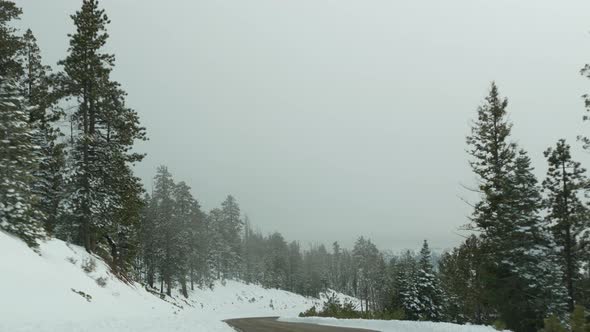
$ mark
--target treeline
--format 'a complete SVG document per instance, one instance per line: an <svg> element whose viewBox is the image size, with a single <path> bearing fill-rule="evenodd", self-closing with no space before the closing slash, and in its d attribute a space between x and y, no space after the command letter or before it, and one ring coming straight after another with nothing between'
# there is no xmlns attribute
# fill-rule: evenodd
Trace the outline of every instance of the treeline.
<svg viewBox="0 0 590 332"><path fill-rule="evenodd" d="M188 288L211 287L216 280L237 279L269 287L283 289L304 295L315 296L330 289L355 296L362 301L358 309L368 317L389 312L395 317L404 317L408 319L443 320L442 290L437 279L430 250L426 241L418 256L409 250L400 256L383 253L368 239L361 237L356 241L352 250L344 249L335 241L329 250L322 244L303 247L298 241L287 242L281 234L277 232L266 235L254 230L248 218L242 216L239 205L233 196L227 196L220 207L204 213L185 182L175 182L167 167L160 166L153 182L153 194L145 196L142 210L138 242L139 254L128 269L147 286L169 296L178 287L184 296L189 296Z"/></svg>

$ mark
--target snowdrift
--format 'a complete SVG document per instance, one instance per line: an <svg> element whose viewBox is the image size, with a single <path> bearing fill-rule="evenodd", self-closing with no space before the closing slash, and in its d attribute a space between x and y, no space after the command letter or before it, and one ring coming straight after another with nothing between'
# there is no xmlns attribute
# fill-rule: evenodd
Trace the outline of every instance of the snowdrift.
<svg viewBox="0 0 590 332"><path fill-rule="evenodd" d="M385 332L498 332L494 328L487 326L465 325L461 325L449 323L420 322L412 321L390 321L376 320L354 319L339 319L331 318L309 317L302 318L298 317L280 317L279 320L285 322L304 323L355 328L366 329Z"/></svg>

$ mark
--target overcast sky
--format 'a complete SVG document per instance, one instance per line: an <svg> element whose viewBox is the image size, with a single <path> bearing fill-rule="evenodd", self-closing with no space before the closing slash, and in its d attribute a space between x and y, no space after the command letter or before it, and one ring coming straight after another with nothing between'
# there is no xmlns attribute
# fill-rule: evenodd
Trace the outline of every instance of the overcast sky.
<svg viewBox="0 0 590 332"><path fill-rule="evenodd" d="M330 243L337 240L349 247L358 235L370 236L382 249L416 248L427 238L435 248L448 248L462 241L456 230L466 222L471 209L459 197L473 198L462 186L476 183L467 163L465 137L492 80L498 83L501 93L509 98L514 140L531 153L540 178L547 172L542 150L564 136L574 147L574 157L590 168L590 158L574 139L579 134L590 134L590 124L583 124L582 94L590 91L590 81L580 76L579 69L590 60L590 0L549 1L545 0L354 0L102 0L102 4L112 21L108 49L117 55L114 76L129 94L127 103L138 111L151 139L137 148L149 155L136 169L149 189L157 165L167 164L177 181L185 180L206 211L219 205L227 194L233 194L254 224L266 232L278 230L289 240ZM15 0L25 10L20 25L33 28L48 64L52 65L65 56L68 40L66 36L73 28L69 15L81 6L80 0Z"/></svg>

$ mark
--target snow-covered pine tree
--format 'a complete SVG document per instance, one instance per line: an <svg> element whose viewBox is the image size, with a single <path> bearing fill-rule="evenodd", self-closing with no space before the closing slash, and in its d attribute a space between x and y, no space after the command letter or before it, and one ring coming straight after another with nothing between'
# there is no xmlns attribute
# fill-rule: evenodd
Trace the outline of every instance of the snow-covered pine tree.
<svg viewBox="0 0 590 332"><path fill-rule="evenodd" d="M273 234L269 235L266 241L266 247L264 261L264 273L263 284L267 287L285 289L287 286L288 260L288 247L282 235L275 231Z"/></svg>
<svg viewBox="0 0 590 332"><path fill-rule="evenodd" d="M21 46L21 39L17 36L15 28L9 25L11 21L19 19L19 18L23 11L12 1L6 0L0 0L0 76L5 78L3 79L11 78L15 80L22 74L22 67L18 61L16 55Z"/></svg>
<svg viewBox="0 0 590 332"><path fill-rule="evenodd" d="M289 243L288 250L288 272L287 276L288 280L287 289L293 292L302 294L304 290L303 289L303 258L301 254L300 245L297 241L293 241Z"/></svg>
<svg viewBox="0 0 590 332"><path fill-rule="evenodd" d="M543 294L543 296L534 300L530 305L539 315L538 320L540 321L550 315L556 315L564 318L568 310L568 294L563 282L563 273L560 269L559 258L555 250L556 245L553 236L540 215L543 205L541 190L534 174L530 157L521 149L516 159L512 190L512 198L516 207L514 218L517 227L513 235L514 270L524 282L527 292L534 294Z"/></svg>
<svg viewBox="0 0 590 332"><path fill-rule="evenodd" d="M70 172L69 179L68 201L65 205L69 207L75 226L74 240L90 251L96 251L99 243L109 237L114 242L115 235L120 229L119 211L126 208L123 204L122 194L131 194L130 188L136 188L137 181L130 170L130 164L142 159L143 155L130 152L134 141L146 139L144 129L140 126L137 114L125 106L125 94L117 83L110 80L110 74L114 65L114 55L101 52L108 38L105 26L110 22L104 11L98 7L98 0L84 0L81 9L72 18L76 27L76 32L70 35L70 45L67 57L58 63L65 69L58 79L60 92L66 97L75 100L79 103L71 117L77 131L74 136L69 161ZM135 191L137 202L141 194Z"/></svg>
<svg viewBox="0 0 590 332"><path fill-rule="evenodd" d="M34 207L42 213L46 231L52 235L58 220L59 206L62 196L64 165L65 167L64 144L57 141L61 134L55 123L61 118L62 113L54 104L56 99L51 95L52 89L52 82L49 76L51 68L42 64L41 53L32 31L28 29L22 38L22 46L19 52L19 61L24 69L20 82L20 88L30 106L28 120L30 125L33 129L32 142L37 148L36 152L39 158L39 165L34 174L35 180L33 186L33 191L38 198Z"/></svg>
<svg viewBox="0 0 590 332"><path fill-rule="evenodd" d="M201 286L208 282L209 276L209 272L207 266L207 245L205 223L205 216L201 209L200 205L196 199L193 199L192 204L188 227L189 231L189 252L188 265L191 289L193 291L196 283Z"/></svg>
<svg viewBox="0 0 590 332"><path fill-rule="evenodd" d="M419 306L418 315L420 320L437 321L441 320L442 316L442 307L441 303L442 299L442 294L437 277L432 264L432 256L426 239L420 252L420 256L417 267L416 276L417 301Z"/></svg>
<svg viewBox="0 0 590 332"><path fill-rule="evenodd" d="M221 230L227 249L224 255L224 270L227 277L238 277L240 272L238 268L241 264L240 250L241 248L241 234L243 226L243 221L241 220L240 209L238 203L232 195L228 195L225 200L221 205L222 220L221 225Z"/></svg>
<svg viewBox="0 0 590 332"><path fill-rule="evenodd" d="M188 297L187 279L189 272L192 245L190 241L194 240L192 234L192 221L198 211L194 210L196 206L196 202L190 191L190 188L183 180L175 185L173 192L174 206L174 212L171 220L175 238L172 243L174 247L174 262L176 266L175 271L176 277L181 287L181 293L186 297Z"/></svg>
<svg viewBox="0 0 590 332"><path fill-rule="evenodd" d="M420 311L421 307L420 306L417 284L417 274L418 268L416 260L413 253L409 250L404 252L398 261L395 267L395 298L396 302L395 305L400 307L403 311L406 319L413 320L419 319Z"/></svg>
<svg viewBox="0 0 590 332"><path fill-rule="evenodd" d="M549 252L545 249L550 245L550 238L544 237L538 215L540 200L528 158L523 152L517 158L516 145L510 141L511 124L507 120L507 100L500 97L496 85L492 83L492 87L484 105L478 109L478 118L472 129L472 135L467 138L472 158L471 167L479 178L479 190L482 199L476 204L472 219L475 229L481 231L481 247L484 259L482 265L482 279L487 299L498 318L506 323L508 327L516 331L535 331L540 327L543 316L548 310L548 304L541 301L532 301L531 297L534 292L531 288L538 284L531 282L531 272L537 275L542 265L538 265L541 256ZM557 300L560 292L556 289L553 299ZM542 266L547 271L552 267Z"/></svg>
<svg viewBox="0 0 590 332"><path fill-rule="evenodd" d="M139 266L140 273L143 277L144 282L151 288L153 288L155 283L156 275L158 254L156 224L156 202L149 194L145 194L143 201L143 208L141 214L141 219L139 232L139 236L141 255L141 266Z"/></svg>
<svg viewBox="0 0 590 332"><path fill-rule="evenodd" d="M164 293L164 285L166 288L166 294L170 296L177 267L175 246L178 239L178 233L175 227L175 203L173 197L173 192L175 188L175 184L171 174L166 166L159 166L154 180L154 189L152 198L154 206L152 211L155 213L154 228L155 232L156 260L157 269L160 280L160 291Z"/></svg>
<svg viewBox="0 0 590 332"><path fill-rule="evenodd" d="M32 130L27 121L27 107L24 99L17 87L15 80L0 76L0 228L17 235L27 242L31 246L37 246L37 240L44 237L45 233L41 221L42 214L35 210L35 197L32 186L34 179L33 175L38 166L38 157L32 143Z"/></svg>
<svg viewBox="0 0 590 332"><path fill-rule="evenodd" d="M562 283L562 276L553 251L553 239L543 223L540 213L542 206L542 200L537 180L533 173L530 159L524 150L520 150L515 160L515 166L511 181L509 192L513 207L511 215L513 229L506 233L504 257L502 262L512 273L502 281L513 286L503 288L507 292L503 297L511 299L503 305L503 319L521 331L537 331L542 325L543 319L552 314L564 317L567 311L567 293Z"/></svg>
<svg viewBox="0 0 590 332"><path fill-rule="evenodd" d="M545 153L549 166L546 179L542 182L546 198L546 204L548 212L546 220L553 233L560 259L560 264L564 276L564 280L568 293L568 310L572 311L577 297L577 281L580 276L580 270L584 257L588 257L585 249L588 243L587 230L589 226L588 215L588 209L582 202L580 198L589 182L584 170L580 164L572 159L570 148L564 139L560 139L554 148L548 148Z"/></svg>
<svg viewBox="0 0 590 332"><path fill-rule="evenodd" d="M473 123L471 135L467 137L468 151L472 158L470 164L473 171L478 177L478 191L481 197L479 202L475 206L472 216L472 228L481 232L481 248L483 256L482 267L482 279L485 283L486 296L495 310L502 316L501 310L504 306L505 296L510 293L510 283L502 281L516 277L505 262L507 258L508 239L515 228L513 221L514 207L511 203L510 190L511 178L515 165L516 145L509 140L512 126L508 121L506 108L508 104L507 99L500 97L497 86L493 82L490 91L483 105L478 108L477 115L477 120Z"/></svg>
<svg viewBox="0 0 590 332"><path fill-rule="evenodd" d="M478 108L478 119L473 123L471 135L467 137L467 143L470 148L469 153L472 157L470 164L473 171L480 179L478 190L482 193L481 201L476 204L472 219L474 228L481 231L483 239L489 239L489 246L501 247L501 241L496 241L512 228L509 216L510 211L508 190L510 183L510 175L514 168L514 161L516 150L515 144L509 141L509 137L512 126L507 119L507 99L500 97L497 86L493 82L490 91L484 104ZM502 251L490 247L490 254Z"/></svg>
<svg viewBox="0 0 590 332"><path fill-rule="evenodd" d="M455 248L452 252L444 254L439 262L439 277L443 291L444 301L444 313L447 320L459 323L466 323L483 324L489 320L489 316L490 311L487 307L488 303L484 297L484 284L482 280L482 255L480 247L480 240L476 235L471 235L459 247Z"/></svg>
<svg viewBox="0 0 590 332"><path fill-rule="evenodd" d="M19 17L21 11L12 1L0 1L0 228L22 237L30 246L35 246L39 238L44 237L45 233L40 222L42 215L35 207L36 198L33 191L34 172L38 167L39 159L32 140L34 131L28 123L29 105L17 85L22 73L22 68L18 61L18 52L22 44L20 39L15 34L15 29L9 26L9 22Z"/></svg>

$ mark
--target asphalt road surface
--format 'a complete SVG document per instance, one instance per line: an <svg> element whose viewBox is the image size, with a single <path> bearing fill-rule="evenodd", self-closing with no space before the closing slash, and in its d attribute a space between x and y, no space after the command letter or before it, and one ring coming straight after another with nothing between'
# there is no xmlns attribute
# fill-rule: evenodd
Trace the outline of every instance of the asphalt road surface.
<svg viewBox="0 0 590 332"><path fill-rule="evenodd" d="M237 331L242 332L376 332L368 330L347 328L326 326L312 324L292 323L281 322L277 321L277 317L267 317L263 318L254 318L232 319L224 321Z"/></svg>

